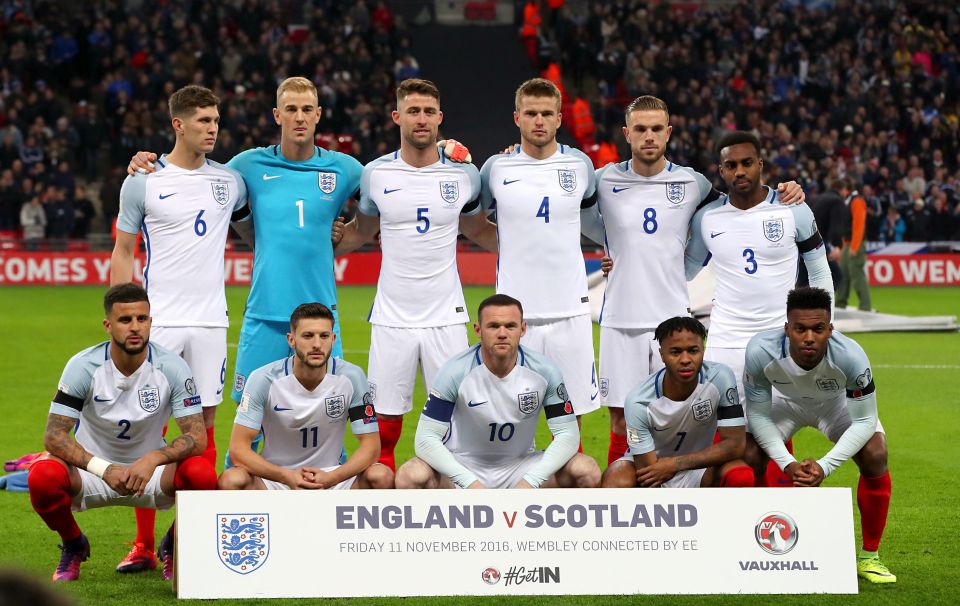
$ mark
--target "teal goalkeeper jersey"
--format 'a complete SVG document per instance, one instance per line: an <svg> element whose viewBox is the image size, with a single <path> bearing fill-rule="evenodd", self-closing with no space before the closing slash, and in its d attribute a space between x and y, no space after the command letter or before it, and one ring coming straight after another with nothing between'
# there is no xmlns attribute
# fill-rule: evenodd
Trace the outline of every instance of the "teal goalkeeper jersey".
<svg viewBox="0 0 960 606"><path fill-rule="evenodd" d="M278 145L248 150L239 154L226 165L242 174L246 183L254 225L255 242L253 276L245 314L255 319L286 322L297 305L307 302L320 302L335 310L337 301L331 233L333 221L338 217L347 199L358 195L362 165L351 156L317 147L313 157L301 163L284 158Z"/></svg>

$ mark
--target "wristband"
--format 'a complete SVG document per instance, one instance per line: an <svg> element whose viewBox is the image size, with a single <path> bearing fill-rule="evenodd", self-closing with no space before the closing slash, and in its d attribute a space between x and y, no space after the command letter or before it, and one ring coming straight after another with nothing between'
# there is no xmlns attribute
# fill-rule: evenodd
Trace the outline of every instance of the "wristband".
<svg viewBox="0 0 960 606"><path fill-rule="evenodd" d="M86 470L102 479L107 469L113 463L95 456L86 464Z"/></svg>

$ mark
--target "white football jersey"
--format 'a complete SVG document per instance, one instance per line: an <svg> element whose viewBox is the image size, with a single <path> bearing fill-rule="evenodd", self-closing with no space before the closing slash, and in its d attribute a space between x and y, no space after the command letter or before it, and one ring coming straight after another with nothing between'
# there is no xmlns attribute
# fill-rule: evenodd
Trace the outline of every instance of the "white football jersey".
<svg viewBox="0 0 960 606"><path fill-rule="evenodd" d="M624 414L627 425L627 436L630 456L656 451L658 457L675 456L701 451L711 446L718 427L736 427L745 425L745 417L739 398L733 371L727 366L717 363L703 362L699 376L699 383L693 392L686 400L679 402L667 398L663 393L663 380L667 369L662 369L639 384L628 394L624 406Z"/></svg>
<svg viewBox="0 0 960 606"><path fill-rule="evenodd" d="M308 391L293 373L293 357L274 361L254 371L248 380L235 417L235 424L264 432L264 445L261 454L266 460L281 467L294 469L306 466L315 467L329 467L338 465L343 447L345 429L348 422L355 435L378 432L378 428L372 398L368 392L366 377L359 367L343 360L330 358L324 378L314 390Z"/></svg>
<svg viewBox="0 0 960 606"><path fill-rule="evenodd" d="M132 234L142 231L148 256L143 272L143 282L150 298L153 326L194 326L225 327L229 325L224 290L224 248L231 220L235 213L246 205L246 187L239 173L209 159L197 170L186 170L166 161L166 156L160 156L155 173L128 176L122 185L117 229Z"/></svg>
<svg viewBox="0 0 960 606"><path fill-rule="evenodd" d="M359 213L380 216L382 257L377 291L369 319L372 324L403 328L448 326L469 321L456 262L456 248L460 216L479 214L479 173L474 165L449 162L442 154L440 162L418 169L403 161L398 151L368 163L362 174Z"/></svg>
<svg viewBox="0 0 960 606"><path fill-rule="evenodd" d="M592 201L595 193L595 174L591 161L581 151L560 144L557 152L545 160L535 160L518 149L516 153L495 155L486 162L481 170L482 193L481 198L485 210L496 211L499 251L496 292L509 295L522 302L526 319L555 319L590 313L584 261L580 243L580 212L585 200Z"/></svg>
<svg viewBox="0 0 960 606"><path fill-rule="evenodd" d="M689 315L689 299L683 264L685 246L689 236L690 222L699 204L713 192L710 182L701 174L691 169L668 162L664 170L652 177L637 175L629 161L609 165L597 171L598 212L602 215L608 254L614 259L615 269L608 275L599 324L606 327L633 329L652 329L668 318Z"/></svg>
<svg viewBox="0 0 960 606"><path fill-rule="evenodd" d="M517 366L504 378L493 375L482 361L478 344L450 359L439 371L422 414L434 420L450 423L450 429L445 440L446 447L453 453L484 464L495 465L517 460L523 455L534 451L534 440L541 411L546 415L548 423L575 422L572 406L569 402L560 372L555 365L541 354L519 347Z"/></svg>
<svg viewBox="0 0 960 606"><path fill-rule="evenodd" d="M125 376L115 367L110 356L110 341L82 350L70 359L63 371L49 412L80 420L75 436L77 442L90 453L114 463L130 465L147 453L164 447L163 430L171 416L178 418L201 413L201 401L189 368L182 358L152 343L148 344L148 355L143 364L131 375Z"/></svg>
<svg viewBox="0 0 960 606"><path fill-rule="evenodd" d="M747 210L741 210L730 204L727 195L708 204L694 216L687 264L687 275L697 268L690 266L708 256L702 251L708 251L715 270L716 286L708 340L708 347L731 348L745 348L750 338L759 332L784 325L787 293L796 285L799 255L803 253L809 270L811 259L826 264L825 254L812 212L807 205L780 205L776 191L767 187L767 197L763 202Z"/></svg>

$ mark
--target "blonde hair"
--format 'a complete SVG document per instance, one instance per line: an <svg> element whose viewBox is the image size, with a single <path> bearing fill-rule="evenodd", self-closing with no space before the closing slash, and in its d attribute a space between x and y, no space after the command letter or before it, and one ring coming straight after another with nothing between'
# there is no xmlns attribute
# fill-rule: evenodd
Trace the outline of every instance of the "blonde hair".
<svg viewBox="0 0 960 606"><path fill-rule="evenodd" d="M555 99L558 111L561 105L561 93L558 87L551 81L541 78L533 78L522 83L518 88L515 95L515 108L519 112L521 98L526 96L533 97L551 97Z"/></svg>
<svg viewBox="0 0 960 606"><path fill-rule="evenodd" d="M315 98L319 100L318 92L316 87L309 79L302 77L296 76L285 79L278 87L276 93L276 99L277 107L280 108L280 99L283 93L288 91L296 93L305 92L312 93Z"/></svg>

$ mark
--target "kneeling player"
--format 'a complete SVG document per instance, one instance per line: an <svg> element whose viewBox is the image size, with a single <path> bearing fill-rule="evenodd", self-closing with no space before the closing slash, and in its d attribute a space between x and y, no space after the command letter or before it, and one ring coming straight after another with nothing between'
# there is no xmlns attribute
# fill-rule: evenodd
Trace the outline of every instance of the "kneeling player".
<svg viewBox="0 0 960 606"><path fill-rule="evenodd" d="M420 419L415 439L416 457L403 465L397 472L397 488L487 488L596 487L600 477L599 467L592 458L578 452L579 428L558 368L543 355L520 347L519 342L526 329L520 302L506 295L499 294L489 297L480 304L474 329L481 342L450 359L439 371ZM544 451L535 451L534 439L541 409L545 415L554 440Z"/></svg>
<svg viewBox="0 0 960 606"><path fill-rule="evenodd" d="M214 466L201 456L207 444L200 399L188 365L180 357L149 342L151 319L147 292L139 286L124 283L108 290L104 298L105 324L110 340L77 353L66 365L49 412L44 441L50 456L33 464L28 476L31 504L47 525L59 534L63 542L61 559L52 577L56 581L78 580L80 564L90 556L90 543L78 526L72 512L112 505L167 509L174 505L174 494L180 490L213 490L217 484ZM159 554L165 579L173 578L173 526L160 542ZM165 445L163 429L172 414L182 434ZM70 434L80 421L74 437Z"/></svg>
<svg viewBox="0 0 960 606"><path fill-rule="evenodd" d="M674 317L663 322L655 329L654 337L660 344L660 354L665 367L636 386L625 399L624 410L629 448L624 457L610 465L604 475L601 487L748 487L754 484L753 472L742 459L745 444L744 415L740 404L733 372L723 364L703 361L706 332L701 322L689 317ZM714 436L719 430L719 439L714 444Z"/></svg>
<svg viewBox="0 0 960 606"><path fill-rule="evenodd" d="M830 294L821 289L805 287L792 290L787 297L787 321L784 328L762 332L752 338L747 346L744 376L750 437L747 447L747 459L756 471L764 468L771 457L796 486L817 486L846 460L852 458L861 471L856 500L860 510L863 544L858 559L858 575L874 583L895 583L896 578L879 559L877 552L886 521L891 492L885 435L878 418L875 388L868 359L856 342L832 329ZM782 441L791 438L800 428L815 427L836 445L819 460L808 459L798 462L786 449ZM772 398L772 383L782 397Z"/></svg>
<svg viewBox="0 0 960 606"><path fill-rule="evenodd" d="M353 364L330 356L336 337L332 310L319 303L306 303L297 307L291 316L287 340L295 355L263 366L250 375L238 408L230 442L230 456L235 466L225 471L219 478L218 487L224 490L393 488L393 472L385 466L376 462L380 449L377 420L363 371ZM358 448L343 464L339 464L347 419L359 442ZM252 449L251 444L262 429L265 445L260 455Z"/></svg>

